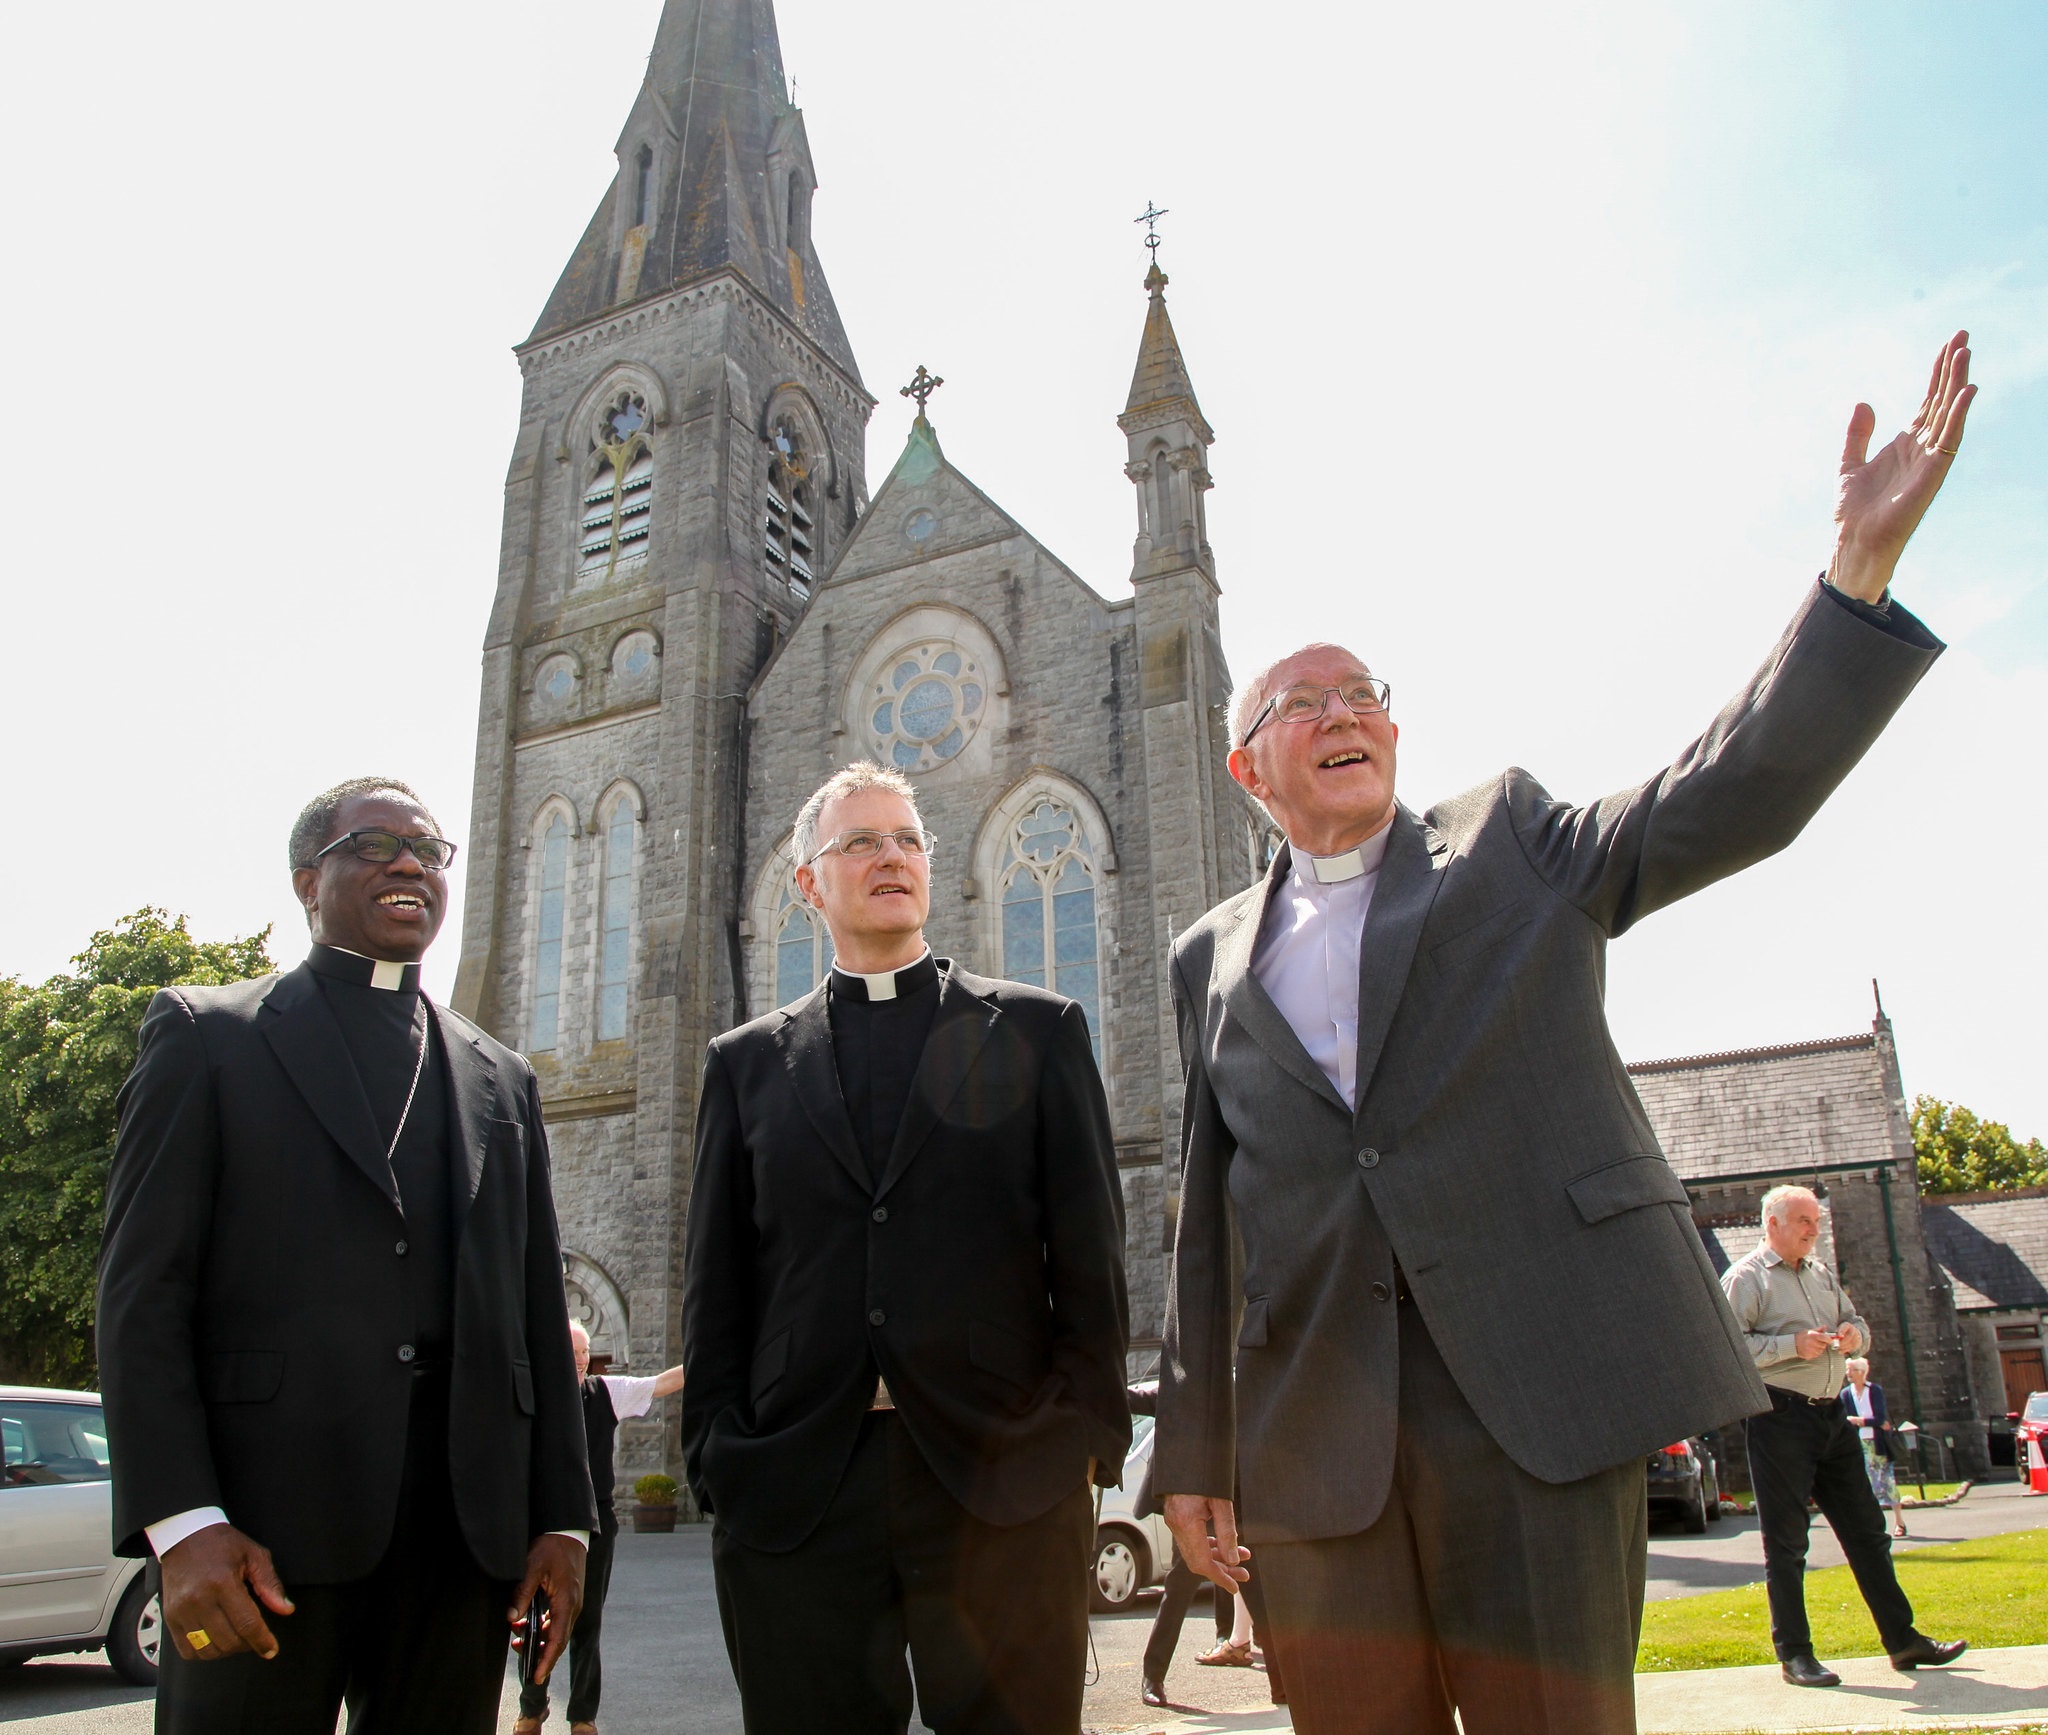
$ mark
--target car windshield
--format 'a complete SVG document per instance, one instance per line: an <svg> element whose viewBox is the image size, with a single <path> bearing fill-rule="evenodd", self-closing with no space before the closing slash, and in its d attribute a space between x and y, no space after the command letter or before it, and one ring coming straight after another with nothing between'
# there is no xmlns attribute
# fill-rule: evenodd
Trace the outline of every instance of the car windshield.
<svg viewBox="0 0 2048 1735"><path fill-rule="evenodd" d="M1131 1418L1133 1428L1131 1449L1134 1453L1146 1441L1155 1425L1155 1417L1147 1415L1136 1415Z"/></svg>
<svg viewBox="0 0 2048 1735"><path fill-rule="evenodd" d="M2023 1418L2030 1421L2048 1421L2048 1392L2037 1392L2030 1395L2027 1401Z"/></svg>
<svg viewBox="0 0 2048 1735"><path fill-rule="evenodd" d="M4 1479L0 1479L0 1489L110 1480L111 1467L102 1408L94 1404L0 1400L0 1456L4 1456Z"/></svg>

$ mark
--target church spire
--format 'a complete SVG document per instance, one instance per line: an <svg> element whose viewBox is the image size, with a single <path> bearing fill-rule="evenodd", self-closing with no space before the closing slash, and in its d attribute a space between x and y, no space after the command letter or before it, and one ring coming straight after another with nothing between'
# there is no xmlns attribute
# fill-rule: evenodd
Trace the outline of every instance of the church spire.
<svg viewBox="0 0 2048 1735"><path fill-rule="evenodd" d="M1147 237L1154 254L1143 285L1150 300L1126 409L1118 419L1130 449L1125 473L1137 489L1139 532L1134 551L1133 582L1192 566L1214 583L1214 564L1207 537L1203 496L1212 485L1207 456L1215 437L1201 410L1165 302L1166 274L1158 267L1156 234Z"/></svg>
<svg viewBox="0 0 2048 1735"><path fill-rule="evenodd" d="M535 340L583 324L612 310L726 271L738 274L796 324L857 385L858 370L810 238L811 199L817 184L801 112L789 100L772 0L665 0L646 74L617 145L619 170L535 326Z"/></svg>

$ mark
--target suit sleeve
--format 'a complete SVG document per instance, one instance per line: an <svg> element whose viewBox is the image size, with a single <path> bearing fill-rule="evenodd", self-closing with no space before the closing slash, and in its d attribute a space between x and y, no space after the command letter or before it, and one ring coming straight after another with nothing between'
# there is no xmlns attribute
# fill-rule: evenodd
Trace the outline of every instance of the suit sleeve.
<svg viewBox="0 0 2048 1735"><path fill-rule="evenodd" d="M527 1072L524 1112L529 1142L525 1289L528 1308L524 1334L531 1368L535 1407L529 1493L529 1536L536 1537L556 1531L596 1531L597 1515L587 1456L587 1443L562 1278L563 1264L552 1193L550 1160L536 1077Z"/></svg>
<svg viewBox="0 0 2048 1735"><path fill-rule="evenodd" d="M1908 612L1894 603L1881 621L1817 584L1768 658L1705 732L1656 777L1585 807L1557 802L1520 770L1508 773L1509 804L1516 835L1538 875L1609 934L1622 934L1639 918L1787 847L1861 758L1944 647Z"/></svg>
<svg viewBox="0 0 2048 1735"><path fill-rule="evenodd" d="M216 1102L204 1039L188 1003L173 989L157 993L142 1024L136 1061L117 1098L118 1128L107 1187L106 1219L98 1273L97 1344L111 1456L119 1467L113 1486L113 1545L120 1556L147 1556L146 1526L181 1513L223 1504L196 1372L194 1317L211 1234L220 1152Z"/></svg>
<svg viewBox="0 0 2048 1735"><path fill-rule="evenodd" d="M1088 1453L1097 1459L1097 1480L1104 1486L1117 1486L1132 1437L1127 1392L1128 1301L1124 1261L1125 1215L1106 1098L1081 1006L1070 1002L1061 1013L1041 1076L1039 1125L1047 1288L1052 1320L1051 1363L1082 1416Z"/></svg>
<svg viewBox="0 0 2048 1735"><path fill-rule="evenodd" d="M1228 1171L1236 1147L1205 1070L1198 1007L1183 974L1184 961L1177 953L1172 962L1172 986L1184 1079L1181 1131L1180 1197L1169 1285L1158 1399L1158 1428L1147 1484L1160 1500L1170 1493L1235 1499L1234 1305Z"/></svg>
<svg viewBox="0 0 2048 1735"><path fill-rule="evenodd" d="M715 1505L704 1483L702 1462L706 1441L720 1416L746 1403L754 1331L753 1278L756 1239L749 1163L737 1096L727 1063L715 1043L707 1050L697 1112L692 1187L687 1220L682 1313L684 1383L681 1422L686 1477L700 1508L709 1513Z"/></svg>

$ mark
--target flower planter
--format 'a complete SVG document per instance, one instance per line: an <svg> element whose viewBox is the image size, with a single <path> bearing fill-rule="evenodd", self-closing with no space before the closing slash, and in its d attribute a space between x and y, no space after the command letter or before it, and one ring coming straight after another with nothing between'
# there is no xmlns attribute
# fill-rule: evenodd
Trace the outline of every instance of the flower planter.
<svg viewBox="0 0 2048 1735"><path fill-rule="evenodd" d="M636 1503L632 1510L632 1526L635 1533L671 1533L675 1528L677 1508L674 1503L657 1504Z"/></svg>

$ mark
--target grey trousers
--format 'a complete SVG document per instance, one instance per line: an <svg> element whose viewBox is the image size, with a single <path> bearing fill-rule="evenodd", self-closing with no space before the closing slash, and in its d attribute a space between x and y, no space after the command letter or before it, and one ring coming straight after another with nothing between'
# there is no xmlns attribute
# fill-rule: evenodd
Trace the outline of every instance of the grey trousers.
<svg viewBox="0 0 2048 1735"><path fill-rule="evenodd" d="M1386 1508L1374 1526L1352 1537L1255 1545L1251 1569L1262 1576L1295 1727L1302 1735L1453 1735L1455 1708L1466 1735L1635 1735L1633 1672L1645 1585L1647 1518L1644 1460L1638 1459L1563 1486L1541 1482L1509 1460L1458 1391L1414 1305L1401 1304L1399 1432L1394 1480Z"/></svg>

